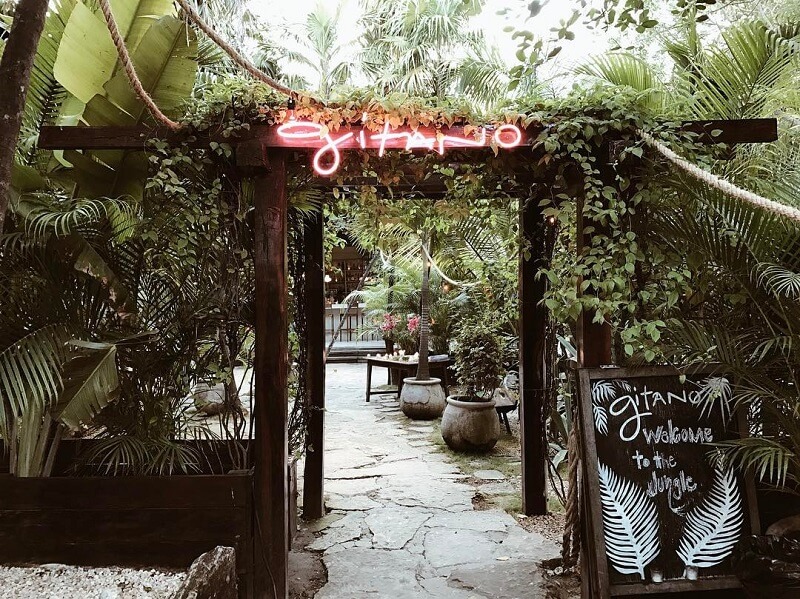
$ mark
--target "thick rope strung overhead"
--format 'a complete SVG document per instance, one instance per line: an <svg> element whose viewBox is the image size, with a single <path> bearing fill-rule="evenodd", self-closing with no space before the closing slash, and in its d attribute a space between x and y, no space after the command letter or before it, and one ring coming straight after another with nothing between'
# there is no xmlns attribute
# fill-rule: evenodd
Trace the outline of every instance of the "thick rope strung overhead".
<svg viewBox="0 0 800 599"><path fill-rule="evenodd" d="M436 271L443 280L452 285L458 287L466 288L475 286L478 283L468 283L456 281L450 278L441 270L432 257L424 244L421 247L427 260L432 268Z"/></svg>
<svg viewBox="0 0 800 599"><path fill-rule="evenodd" d="M288 96L297 96L296 92L272 78L252 64L246 59L234 48L220 37L202 18L186 0L176 0L178 5L182 8L190 20L221 48L225 51L232 60L247 72L254 78L264 83L275 90Z"/></svg>
<svg viewBox="0 0 800 599"><path fill-rule="evenodd" d="M155 119L172 130L178 130L181 126L176 122L167 117L159 108L144 87L136 72L133 64L122 37L110 6L109 0L99 0L99 4L118 54L121 63L129 81L135 92Z"/></svg>
<svg viewBox="0 0 800 599"><path fill-rule="evenodd" d="M182 126L164 114L144 87L136 71L112 11L109 0L98 0L100 8L102 12L122 66L131 85L137 95L157 121L172 130L179 130ZM214 42L227 53L234 62L256 79L264 83L279 92L291 97L297 96L296 92L272 78L249 62L237 51L220 37L216 33L200 16L186 0L176 0L185 12L188 18Z"/></svg>
<svg viewBox="0 0 800 599"><path fill-rule="evenodd" d="M726 180L703 169L683 158L648 133L637 129L637 134L651 147L656 150L671 162L692 176L732 197L778 215L786 217L800 223L800 210L763 197L750 191L740 188Z"/></svg>

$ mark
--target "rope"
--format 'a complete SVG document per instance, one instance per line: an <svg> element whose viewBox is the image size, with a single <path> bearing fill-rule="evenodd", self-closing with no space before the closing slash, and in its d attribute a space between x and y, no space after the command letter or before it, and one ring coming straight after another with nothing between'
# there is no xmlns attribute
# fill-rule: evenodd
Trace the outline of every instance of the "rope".
<svg viewBox="0 0 800 599"><path fill-rule="evenodd" d="M225 51L234 62L246 71L254 78L264 83L270 87L285 95L293 97L297 95L293 90L270 77L246 59L234 48L220 37L202 18L186 0L177 0L178 5L182 8L191 21L221 48Z"/></svg>
<svg viewBox="0 0 800 599"><path fill-rule="evenodd" d="M459 287L472 287L478 284L476 283L468 283L458 282L452 279L445 275L435 262L430 254L423 244L422 249L426 258L430 264L433 269L437 272L442 279L454 286Z"/></svg>
<svg viewBox="0 0 800 599"><path fill-rule="evenodd" d="M755 193L738 187L728 181L717 176L691 163L674 152L647 132L637 130L638 135L650 146L660 153L671 162L692 176L734 198L778 215L786 217L800 223L800 210L763 197Z"/></svg>
<svg viewBox="0 0 800 599"><path fill-rule="evenodd" d="M161 111L152 98L144 88L136 72L112 12L109 0L99 0L99 4L122 65L129 81L139 99L145 104L148 110L155 119L172 130L178 130L180 125L168 117Z"/></svg>

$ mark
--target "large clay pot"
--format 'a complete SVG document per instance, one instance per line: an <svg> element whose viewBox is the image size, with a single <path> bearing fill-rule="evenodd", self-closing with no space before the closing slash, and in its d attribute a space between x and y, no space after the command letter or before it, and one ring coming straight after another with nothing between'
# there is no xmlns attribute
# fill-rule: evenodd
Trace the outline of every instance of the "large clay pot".
<svg viewBox="0 0 800 599"><path fill-rule="evenodd" d="M408 417L415 420L430 420L440 417L445 407L445 395L439 378L431 378L427 380L418 380L414 378L404 378L399 400L402 412Z"/></svg>
<svg viewBox="0 0 800 599"><path fill-rule="evenodd" d="M501 432L499 420L496 413L494 400L486 401L464 401L466 397L452 396L447 398L441 425L442 437L450 448L456 451L467 452L486 452L492 449L499 439Z"/></svg>

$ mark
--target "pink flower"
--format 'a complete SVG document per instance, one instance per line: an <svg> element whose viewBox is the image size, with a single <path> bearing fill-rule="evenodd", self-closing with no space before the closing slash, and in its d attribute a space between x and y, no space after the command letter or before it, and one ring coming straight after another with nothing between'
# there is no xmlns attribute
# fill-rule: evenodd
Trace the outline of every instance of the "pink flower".
<svg viewBox="0 0 800 599"><path fill-rule="evenodd" d="M414 333L418 329L420 320L420 316L414 315L408 319L407 327L410 333Z"/></svg>
<svg viewBox="0 0 800 599"><path fill-rule="evenodd" d="M380 330L385 333L395 329L399 323L400 319L396 316L389 313L385 313L383 317L383 322L379 326Z"/></svg>

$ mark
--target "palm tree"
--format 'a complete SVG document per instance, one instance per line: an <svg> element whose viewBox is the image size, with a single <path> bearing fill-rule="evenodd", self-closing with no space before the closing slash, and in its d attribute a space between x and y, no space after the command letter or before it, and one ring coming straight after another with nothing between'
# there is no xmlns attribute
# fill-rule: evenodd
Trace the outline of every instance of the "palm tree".
<svg viewBox="0 0 800 599"><path fill-rule="evenodd" d="M508 86L507 69L494 48L489 48L481 31L472 26L471 19L479 14L484 4L479 0L363 0L364 15L362 19L365 29L362 41L361 65L365 73L374 79L377 86L385 91L398 91L418 96L435 97L440 100L458 92L485 106L497 101Z"/></svg>
<svg viewBox="0 0 800 599"><path fill-rule="evenodd" d="M286 31L286 35L299 47L298 51L285 48L278 50L270 41L262 41L259 46L259 55L263 62L266 57L278 55L278 59L284 59L292 67L306 69L312 72L316 87L314 91L322 101L328 101L335 89L349 82L353 71L353 62L350 53L352 43L342 42L339 33L342 6L338 5L334 12L330 12L324 3L319 2L307 16L300 32ZM309 82L297 74L289 74L287 78L296 89L309 87Z"/></svg>
<svg viewBox="0 0 800 599"><path fill-rule="evenodd" d="M47 0L21 0L16 6L13 23L0 61L0 77L7 91L0 98L0 137L3 141L0 145L0 234L3 231L11 184L16 142L20 132L31 73L40 37L43 31L48 4Z"/></svg>

